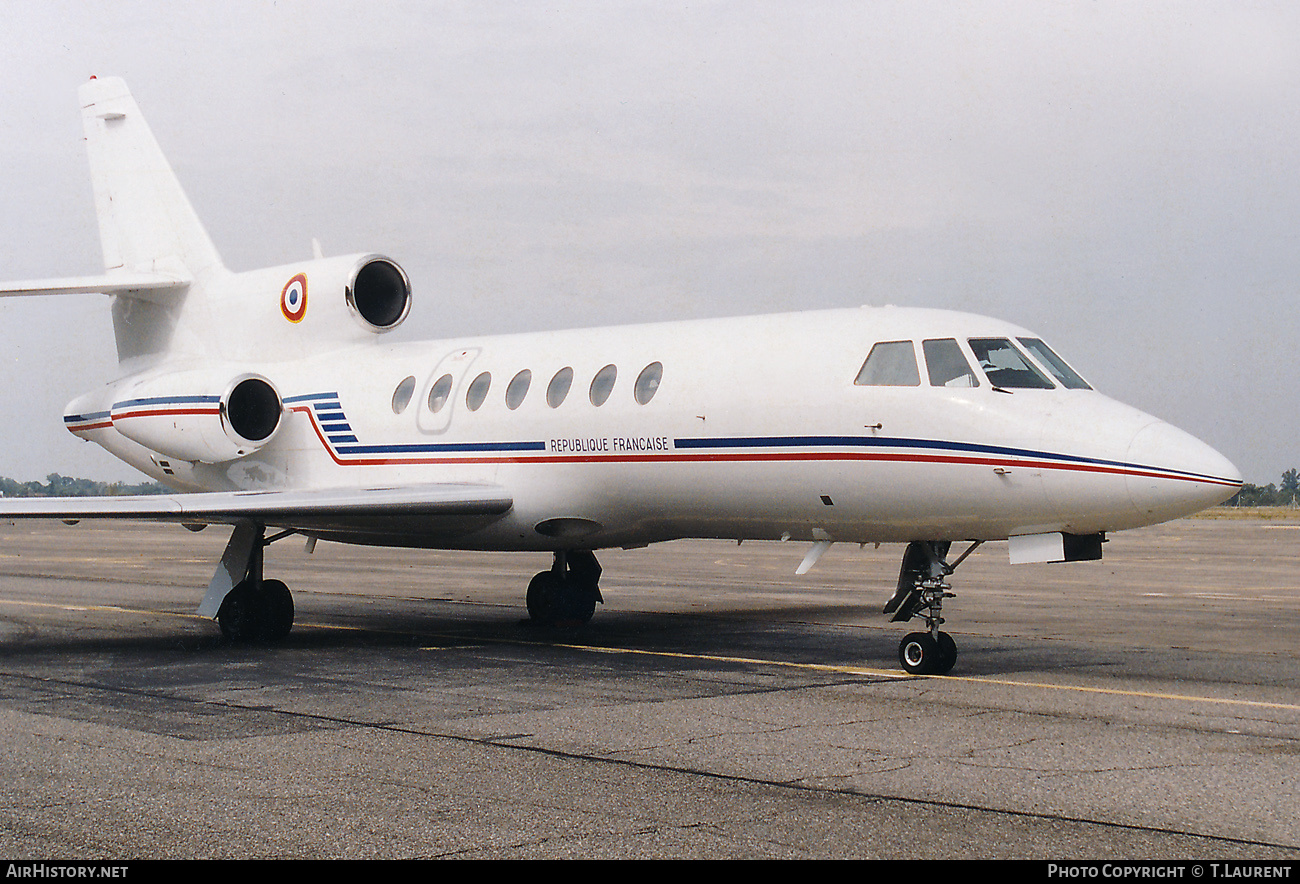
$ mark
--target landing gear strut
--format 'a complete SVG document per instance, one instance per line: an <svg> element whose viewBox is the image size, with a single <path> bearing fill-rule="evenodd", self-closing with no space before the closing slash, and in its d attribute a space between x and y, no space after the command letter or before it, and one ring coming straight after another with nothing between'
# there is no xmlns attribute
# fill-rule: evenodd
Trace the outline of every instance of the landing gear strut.
<svg viewBox="0 0 1300 884"><path fill-rule="evenodd" d="M545 626L573 626L585 624L593 617L597 602L603 603L598 584L602 569L591 551L557 551L552 569L537 573L531 580L526 595L527 608L532 621Z"/></svg>
<svg viewBox="0 0 1300 884"><path fill-rule="evenodd" d="M945 674L951 670L957 660L957 650L954 640L939 628L945 621L941 614L943 599L955 597L945 578L983 542L978 540L951 566L945 559L951 546L949 541L913 541L905 549L896 592L884 608L884 613L893 614L892 622L905 622L917 616L925 621L927 631L910 633L899 644L899 662L909 674Z"/></svg>
<svg viewBox="0 0 1300 884"><path fill-rule="evenodd" d="M225 596L216 615L223 636L230 641L240 643L273 643L284 639L290 634L294 616L294 604L288 587L281 580L263 580L264 549L268 544L294 533L288 530L269 539L265 539L265 529L258 525L254 531L244 576ZM236 546L236 538L232 537L231 548Z"/></svg>

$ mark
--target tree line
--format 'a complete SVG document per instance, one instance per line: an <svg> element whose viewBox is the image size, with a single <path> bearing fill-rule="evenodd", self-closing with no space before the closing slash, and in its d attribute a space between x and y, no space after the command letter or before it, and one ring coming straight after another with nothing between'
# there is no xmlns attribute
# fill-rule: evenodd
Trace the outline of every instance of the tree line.
<svg viewBox="0 0 1300 884"><path fill-rule="evenodd" d="M38 481L21 482L5 477L0 477L0 496L17 498L111 496L167 493L170 489L156 482L148 481L136 484L96 482L92 480L68 477L54 473L47 475L47 482L43 484Z"/></svg>
<svg viewBox="0 0 1300 884"><path fill-rule="evenodd" d="M1271 483L1265 486L1259 486L1248 483L1244 484L1241 490L1224 505L1231 506L1300 506L1300 472L1293 468L1283 473L1279 484Z"/></svg>

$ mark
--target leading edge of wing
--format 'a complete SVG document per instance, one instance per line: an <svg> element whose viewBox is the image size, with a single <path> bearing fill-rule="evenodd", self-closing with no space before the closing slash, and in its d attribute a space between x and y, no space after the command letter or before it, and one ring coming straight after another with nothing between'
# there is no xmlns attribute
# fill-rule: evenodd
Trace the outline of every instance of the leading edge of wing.
<svg viewBox="0 0 1300 884"><path fill-rule="evenodd" d="M372 520L403 519L424 516L491 516L505 514L513 504L513 499L501 486L451 483L412 486L308 491L256 491L210 492L128 496L0 499L0 519L39 518L71 520L106 519L192 523L233 523L253 521L287 527L307 527L318 524L345 525L352 519Z"/></svg>

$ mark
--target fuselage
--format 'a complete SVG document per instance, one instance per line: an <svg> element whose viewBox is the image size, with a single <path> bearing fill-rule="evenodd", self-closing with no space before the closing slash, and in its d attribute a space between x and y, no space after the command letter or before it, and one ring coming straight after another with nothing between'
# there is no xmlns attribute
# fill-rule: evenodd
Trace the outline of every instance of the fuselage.
<svg viewBox="0 0 1300 884"><path fill-rule="evenodd" d="M1160 420L1058 376L1028 330L994 319L944 310L866 308L408 343L375 342L281 360L164 362L70 403L67 427L169 485L185 490L364 488L448 482L492 483L509 489L515 504L504 516L474 529L414 525L399 532L345 532L333 539L382 544L522 550L632 546L682 537L887 542L944 538L993 540L1051 532L1090 534L1147 525L1188 514L1227 499L1242 483L1236 468L1214 450ZM252 372L270 382L283 402L283 418L271 439L248 453L212 464L158 454L123 433L133 422L184 422L213 403L235 378ZM1015 385L991 361L989 341L1004 341L1046 384ZM873 353L889 354L891 367L914 359L911 370L867 368ZM171 377L185 377L183 388L168 389ZM969 375L949 376L963 359Z"/></svg>

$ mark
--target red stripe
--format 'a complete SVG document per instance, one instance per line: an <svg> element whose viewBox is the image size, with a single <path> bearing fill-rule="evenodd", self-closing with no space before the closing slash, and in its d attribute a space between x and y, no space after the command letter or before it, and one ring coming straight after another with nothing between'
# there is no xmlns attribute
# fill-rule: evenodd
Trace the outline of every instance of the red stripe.
<svg viewBox="0 0 1300 884"><path fill-rule="evenodd" d="M161 416L180 416L195 415L204 416L221 414L219 408L211 408L207 409L162 409L116 413L112 414L111 421L115 422L119 420L142 417Z"/></svg>
<svg viewBox="0 0 1300 884"><path fill-rule="evenodd" d="M1223 480L1170 475L1156 471L1088 464L1067 464L1054 461L1032 461L960 456L850 452L803 453L799 452L719 454L636 454L589 456L540 455L421 457L385 457L340 459L328 441L310 407L293 406L292 410L308 414L319 440L336 464L343 466L528 463L535 464L708 462L827 462L832 461L887 462L998 466L1012 468L1034 468L1176 480L1238 488L1240 483Z"/></svg>

